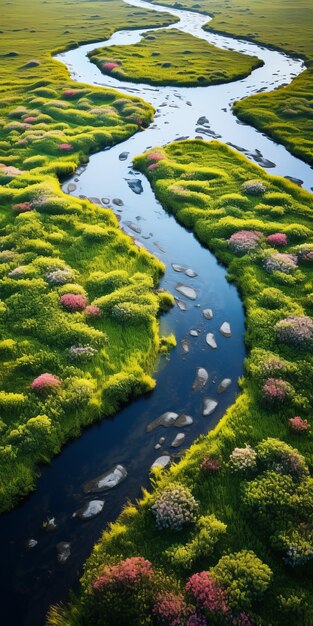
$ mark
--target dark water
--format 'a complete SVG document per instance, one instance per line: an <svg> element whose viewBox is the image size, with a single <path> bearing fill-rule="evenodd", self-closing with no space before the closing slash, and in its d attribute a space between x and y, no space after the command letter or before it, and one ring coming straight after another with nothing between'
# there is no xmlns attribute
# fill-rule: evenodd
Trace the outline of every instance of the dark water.
<svg viewBox="0 0 313 626"><path fill-rule="evenodd" d="M126 501L140 496L141 487L149 484L149 469L153 461L164 451L175 452L169 445L177 432L184 431L187 436L181 449L187 448L196 437L214 427L238 393L237 379L243 374L244 344L244 312L237 290L227 282L224 270L209 251L205 249L165 211L156 200L147 181L132 169L130 160L148 146L164 144L184 134L187 125L190 136L195 136L197 116L205 113L225 134L222 140L235 142L249 151L260 145L264 151L264 157L277 162L280 155L277 173L296 176L308 182L312 172L308 167L289 155L282 146L278 146L250 127L238 125L230 112L229 103L234 97L255 91L265 83L271 88L269 63L280 68L280 80L291 80L291 70L301 72L301 63L261 47L259 53L266 57L266 67L255 71L253 77L224 86L202 89L140 88L140 93L156 107L165 102L167 106L157 109L155 124L120 145L91 157L88 167L73 178L76 184L75 195L121 198L125 205L116 211L125 231L134 234L127 222L141 226L141 233L135 235L137 242L145 246L165 262L167 269L160 285L184 301L188 308L183 312L176 307L161 318L161 332L173 332L177 339L177 348L172 351L170 357L161 359L156 373L157 387L152 393L134 402L115 416L85 430L81 437L68 445L50 466L44 468L35 493L28 497L22 505L0 519L0 542L1 558L0 573L1 623L5 626L42 626L48 605L66 599L70 588L76 589L83 564L107 523L115 519ZM106 494L103 512L93 520L82 522L71 515L92 497L84 495L82 485L118 463L123 464L129 475L121 485ZM184 429L159 429L147 434L146 425L167 410L191 414L195 423ZM84 60L85 47L62 55L77 77L94 84L101 79L97 69ZM192 386L196 371L200 365L209 371L209 381L203 392L193 392ZM174 11L184 18L183 28L196 35L197 20L206 21L201 15ZM71 555L65 565L58 564L56 546L61 541L71 542ZM197 299L193 302L179 295L174 288L179 281L197 290ZM202 417L202 405L205 395L218 399L219 404L212 416ZM173 270L170 263L177 263L193 269L198 275L192 279ZM223 395L217 395L217 385L225 377L233 379L232 385ZM255 53L256 46L227 39L227 45ZM206 345L205 336L208 331L215 333L218 348L214 351ZM41 524L49 517L56 517L57 530L48 533ZM218 329L223 321L231 323L232 338L224 338ZM131 190L127 180L142 180L142 192L139 196ZM134 33L115 34L112 39L115 43L128 43ZM156 452L154 447L161 435L167 436L162 451ZM203 319L203 308L212 308L214 316L210 321ZM190 353L184 356L180 342L189 339ZM31 537L38 541L37 546L29 551L25 545ZM119 161L119 155L123 150L130 153L127 161ZM189 329L200 329L199 337L190 337ZM148 6L138 0L131 0L137 6ZM227 113L223 110L226 97Z"/></svg>

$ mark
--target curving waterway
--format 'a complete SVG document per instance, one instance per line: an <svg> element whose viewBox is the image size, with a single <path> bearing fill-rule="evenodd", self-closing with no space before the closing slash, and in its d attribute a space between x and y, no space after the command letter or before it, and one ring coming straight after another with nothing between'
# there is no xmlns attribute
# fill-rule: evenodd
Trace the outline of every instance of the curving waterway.
<svg viewBox="0 0 313 626"><path fill-rule="evenodd" d="M156 199L146 179L132 168L132 158L151 146L163 145L183 137L217 138L236 147L252 160L268 168L275 174L300 179L307 190L313 186L313 172L310 167L288 153L286 149L251 127L238 122L231 110L231 102L260 91L269 91L290 81L304 69L303 61L249 42L202 31L203 25L209 21L209 16L150 4L141 0L124 0L133 6L176 15L180 21L168 28L177 28L226 49L232 49L261 58L265 63L245 79L222 85L195 88L159 87L128 83L102 75L85 55L96 47L137 43L147 29L116 32L109 40L83 46L55 57L66 64L73 78L89 84L110 87L139 96L153 105L156 111L155 119L151 126L119 145L92 156L87 166L79 169L75 176L63 186L65 190L79 196L108 198L120 220L121 227L166 264L166 271L160 285L180 299L176 306L161 319L161 333L175 332L178 345L168 358L162 358L155 373L158 385L152 393L135 401L116 415L85 430L81 437L67 445L56 459L43 470L35 492L12 512L0 519L1 580L0 590L2 623L8 626L42 626L49 604L66 599L70 588L77 589L82 566L106 524L116 518L127 499L140 497L140 487L148 485L150 466L160 453L169 452L175 462L175 454L189 446L196 437L214 427L239 392L237 381L243 372L244 346L244 311L236 288L227 282L225 270L208 250L166 213ZM120 463L128 472L127 480L104 495L105 505L100 516L84 522L72 517L72 513L91 499L83 493L83 484ZM194 422L186 428L159 428L148 434L146 425L165 411L190 414ZM209 371L209 381L201 392L192 388L198 366ZM64 565L58 563L56 545L63 541L71 543L71 555ZM208 417L202 416L203 399L208 396L218 401L217 409ZM197 297L193 302L176 291L177 282L196 289ZM177 432L186 432L185 442L178 450L170 447ZM233 382L224 394L217 394L217 386L223 378L230 378ZM190 277L173 270L172 263L193 269L196 276ZM213 350L206 345L206 332L216 333L217 349ZM230 322L233 336L226 338L218 330L224 321ZM50 517L55 517L56 529L48 532L42 524ZM212 308L213 319L205 320L202 310ZM154 450L161 435L166 438L161 450ZM35 548L27 549L29 538L38 542ZM183 351L181 341L188 341L189 353ZM203 125L196 123L204 115L208 121ZM112 203L112 199L122 199L123 206ZM119 158L122 152L128 153L124 161ZM190 335L190 330L198 330L197 336Z"/></svg>

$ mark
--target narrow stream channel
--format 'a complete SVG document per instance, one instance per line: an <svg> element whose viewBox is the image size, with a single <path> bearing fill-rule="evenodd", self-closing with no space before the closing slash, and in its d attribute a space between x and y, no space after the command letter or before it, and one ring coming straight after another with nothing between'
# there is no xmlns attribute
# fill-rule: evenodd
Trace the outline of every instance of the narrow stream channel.
<svg viewBox="0 0 313 626"><path fill-rule="evenodd" d="M281 84L289 82L304 69L302 61L257 45L203 31L202 26L209 21L208 16L149 4L140 0L124 0L133 6L172 13L180 18L180 22L172 26L225 48L234 49L263 58L265 64L246 79L223 85L193 88L155 87L121 82L103 75L86 57L87 52L102 45L135 43L146 30L117 32L109 41L92 44L58 55L58 59L67 65L73 78L86 83L114 87L121 91L135 94L152 103L156 110L155 121L149 128L117 146L92 156L87 166L79 169L75 176L63 186L67 192L69 182L76 184L75 195L123 200L123 207L112 204L126 232L165 262L167 269L160 285L185 302L186 310L175 307L161 319L161 332L175 332L178 346L168 358L161 358L156 374L157 384L154 392L134 402L115 416L85 430L80 438L70 443L51 464L43 469L36 491L12 512L3 516L0 521L1 569L1 613L4 626L42 626L49 604L66 599L70 588L77 589L82 566L106 524L116 518L126 500L140 497L140 486L148 486L150 465L165 450L175 456L175 450L169 446L179 430L187 434L182 449L187 448L196 437L214 427L238 393L237 379L243 374L244 344L244 311L236 288L227 282L225 270L207 250L169 215L156 200L148 182L132 168L132 158L150 146L163 145L180 137L220 138L224 142L239 146L248 157L272 169L273 173L300 179L308 190L313 184L313 170L253 128L239 123L231 112L231 102L261 90L271 90ZM118 463L124 465L129 475L121 485L104 495L105 503L103 511L98 517L84 522L72 517L73 512L91 498L83 494L82 485ZM193 424L180 430L173 427L146 432L147 424L167 410L193 416ZM198 366L209 371L209 382L201 392L191 390ZM56 544L62 541L71 542L71 556L63 566L57 562ZM202 417L202 406L206 395L216 399L219 405L210 417ZM197 299L192 301L180 295L175 288L179 281L197 290ZM218 349L212 350L206 345L205 334L212 331L217 336ZM190 277L174 271L173 262L192 269L198 276ZM233 382L225 393L217 395L217 385L226 376ZM227 339L218 331L223 321L229 321L233 335ZM41 526L50 517L55 517L57 528L50 533ZM202 312L206 308L213 309L213 320L206 320ZM167 438L160 452L155 446L162 434ZM32 550L26 547L29 538L35 538L39 543ZM206 116L210 122L204 126L196 124L200 116ZM190 352L184 355L181 340L188 340ZM129 152L127 160L119 160L122 152ZM200 331L197 337L189 335L192 329Z"/></svg>

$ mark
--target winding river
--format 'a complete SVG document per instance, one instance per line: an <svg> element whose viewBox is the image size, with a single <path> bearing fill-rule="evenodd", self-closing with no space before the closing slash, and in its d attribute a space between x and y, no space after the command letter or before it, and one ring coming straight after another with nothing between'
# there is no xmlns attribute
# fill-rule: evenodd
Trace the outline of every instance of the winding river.
<svg viewBox="0 0 313 626"><path fill-rule="evenodd" d="M69 589L77 587L82 565L106 524L116 518L127 499L140 497L140 487L148 485L149 467L161 453L154 448L162 434L167 438L160 452L168 451L175 458L177 451L188 447L196 437L214 427L239 392L237 381L243 372L244 346L244 311L236 288L227 282L225 270L207 250L169 215L156 200L148 182L132 168L132 158L151 146L163 145L183 137L217 138L236 147L252 160L268 168L275 174L300 179L307 190L313 186L313 171L309 166L289 154L287 150L251 127L238 122L231 110L231 102L260 91L269 91L290 81L305 68L302 61L258 45L201 30L210 17L195 13L153 5L141 0L124 0L130 5L160 12L169 12L181 20L167 28L177 28L226 49L232 49L262 58L265 64L245 79L222 85L195 88L157 87L122 82L111 77L104 77L85 55L95 47L136 43L148 29L116 32L108 41L85 45L55 57L66 64L73 79L90 84L112 87L124 92L138 95L153 105L156 110L155 120L150 127L117 146L93 155L87 166L80 168L74 177L63 186L66 192L69 186L74 195L122 200L123 206L112 205L120 219L122 228L165 262L167 269L160 286L173 293L181 302L161 319L161 332L175 332L178 345L168 358L162 358L155 373L157 384L154 392L137 400L113 417L86 429L80 438L70 443L52 463L43 469L36 491L12 512L3 516L0 521L1 567L1 616L5 626L42 626L48 605L66 599ZM84 522L72 517L73 512L90 499L82 492L83 483L108 470L117 463L124 465L128 473L127 479L106 495L104 509L99 516ZM179 430L173 426L147 433L146 425L165 411L190 414L194 424L182 429L186 435L183 445L176 450L169 446ZM197 367L205 367L209 373L209 381L201 392L192 389ZM71 543L71 555L63 566L57 560L56 545L62 541ZM202 415L203 398L207 396L217 399L218 406L209 418ZM197 290L197 300L190 301L176 291L178 281ZM214 351L205 344L206 332L214 332L219 346ZM194 271L197 276L191 277L175 272L171 264L179 264ZM223 378L230 378L233 382L224 394L217 394L217 386ZM218 330L224 320L230 323L233 335L227 339ZM50 532L43 528L43 522L54 516L57 528ZM206 308L213 309L213 320L205 319L202 312ZM27 542L32 538L39 542L35 548L27 549ZM180 343L188 341L189 352L185 354ZM196 122L204 115L208 121L204 126ZM129 153L124 161L119 158L122 152ZM197 330L197 336L190 335L190 330Z"/></svg>

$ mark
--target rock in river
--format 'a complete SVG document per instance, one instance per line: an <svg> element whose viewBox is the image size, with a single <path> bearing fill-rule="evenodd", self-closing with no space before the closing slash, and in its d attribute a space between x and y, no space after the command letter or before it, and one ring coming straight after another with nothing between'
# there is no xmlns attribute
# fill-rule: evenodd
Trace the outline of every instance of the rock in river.
<svg viewBox="0 0 313 626"><path fill-rule="evenodd" d="M67 561L70 556L71 552L71 544L67 542L61 542L56 545L56 547L58 555L58 561L62 564L63 564Z"/></svg>
<svg viewBox="0 0 313 626"><path fill-rule="evenodd" d="M194 391L200 391L205 386L208 381L209 376L207 371L206 369L202 367L198 367L197 370L195 379L192 387Z"/></svg>
<svg viewBox="0 0 313 626"><path fill-rule="evenodd" d="M177 291L186 297L192 300L195 300L197 296L197 293L195 289L181 283L177 283L176 287L175 287Z"/></svg>
<svg viewBox="0 0 313 626"><path fill-rule="evenodd" d="M128 157L129 156L129 152L122 152L119 156L119 160L121 161L125 161Z"/></svg>
<svg viewBox="0 0 313 626"><path fill-rule="evenodd" d="M92 518L96 516L102 512L104 505L104 500L91 500L91 501L87 503L82 507L74 513L72 517L78 517L82 520L87 520Z"/></svg>
<svg viewBox="0 0 313 626"><path fill-rule="evenodd" d="M217 344L215 340L215 337L213 333L208 333L206 336L206 341L210 348L215 349L217 348Z"/></svg>
<svg viewBox="0 0 313 626"><path fill-rule="evenodd" d="M212 398L208 397L206 397L205 399L204 397L203 408L203 414L204 416L208 416L212 414L216 408L218 404L218 402Z"/></svg>
<svg viewBox="0 0 313 626"><path fill-rule="evenodd" d="M149 424L148 424L146 429L148 433L149 432L150 432L159 426L169 427L171 425L175 422L178 417L178 413L168 411L164 413L159 417L154 420Z"/></svg>
<svg viewBox="0 0 313 626"><path fill-rule="evenodd" d="M176 305L180 310L185 311L187 310L187 304L183 301L176 297L174 297Z"/></svg>
<svg viewBox="0 0 313 626"><path fill-rule="evenodd" d="M96 492L107 490L113 488L122 482L127 476L127 471L123 465L117 465L107 472L84 484L83 489L85 493Z"/></svg>
<svg viewBox="0 0 313 626"><path fill-rule="evenodd" d="M33 549L38 543L38 541L36 539L32 538L27 541L26 546L29 549Z"/></svg>
<svg viewBox="0 0 313 626"><path fill-rule="evenodd" d="M185 433L178 433L173 440L170 446L175 448L181 446L184 441L186 437Z"/></svg>
<svg viewBox="0 0 313 626"><path fill-rule="evenodd" d="M200 331L196 329L191 329L189 332L190 336L197 337L200 335Z"/></svg>
<svg viewBox="0 0 313 626"><path fill-rule="evenodd" d="M114 198L112 201L114 205L115 204L117 206L123 206L124 204L122 200L118 198Z"/></svg>
<svg viewBox="0 0 313 626"><path fill-rule="evenodd" d="M222 393L227 390L230 385L231 385L232 381L230 378L224 378L218 386L217 391L218 393Z"/></svg>
<svg viewBox="0 0 313 626"><path fill-rule="evenodd" d="M152 470L153 469L156 467L160 467L160 466L164 468L170 463L171 457L168 455L164 455L157 458L152 465L150 469Z"/></svg>
<svg viewBox="0 0 313 626"><path fill-rule="evenodd" d="M175 263L172 263L172 267L176 272L180 272L184 273L186 270L186 268L185 267Z"/></svg>
<svg viewBox="0 0 313 626"><path fill-rule="evenodd" d="M203 310L203 315L205 318L206 319L211 320L213 317L213 313L212 309L208 308Z"/></svg>
<svg viewBox="0 0 313 626"><path fill-rule="evenodd" d="M219 330L225 337L230 337L232 333L231 332L231 328L229 323L224 321Z"/></svg>
<svg viewBox="0 0 313 626"><path fill-rule="evenodd" d="M175 422L175 427L180 428L191 425L193 422L193 418L190 416L185 414L181 414Z"/></svg>
<svg viewBox="0 0 313 626"><path fill-rule="evenodd" d="M191 278L193 278L197 276L198 275L195 271L190 268L187 268L185 271L185 275Z"/></svg>
<svg viewBox="0 0 313 626"><path fill-rule="evenodd" d="M142 192L143 194L143 189L141 180L131 179L126 179L126 181L129 187L135 194L140 195Z"/></svg>
<svg viewBox="0 0 313 626"><path fill-rule="evenodd" d="M185 339L181 341L181 343L182 349L185 354L189 353L190 349L189 345L189 341Z"/></svg>

